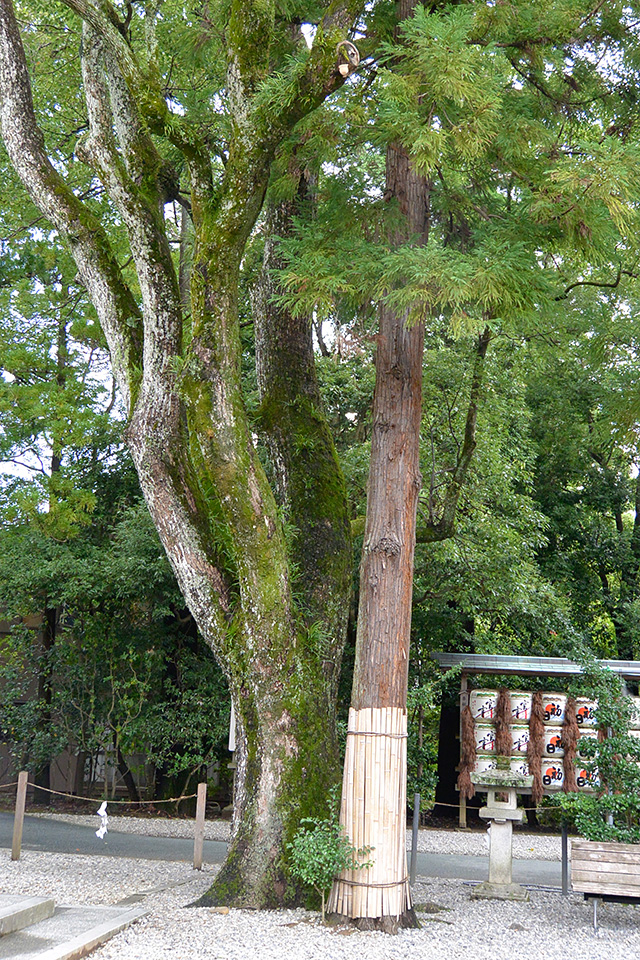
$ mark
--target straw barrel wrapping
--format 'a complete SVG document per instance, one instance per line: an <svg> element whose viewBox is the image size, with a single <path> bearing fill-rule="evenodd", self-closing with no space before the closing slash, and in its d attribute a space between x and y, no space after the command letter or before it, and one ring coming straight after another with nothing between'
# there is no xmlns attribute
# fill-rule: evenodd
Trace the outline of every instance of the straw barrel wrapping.
<svg viewBox="0 0 640 960"><path fill-rule="evenodd" d="M575 762L577 754L577 746L580 730L577 720L576 707L576 702L574 697L568 695L565 710L565 716L562 727L562 741L564 752L563 762L564 774L563 791L568 792L575 792L577 788L575 769Z"/></svg>

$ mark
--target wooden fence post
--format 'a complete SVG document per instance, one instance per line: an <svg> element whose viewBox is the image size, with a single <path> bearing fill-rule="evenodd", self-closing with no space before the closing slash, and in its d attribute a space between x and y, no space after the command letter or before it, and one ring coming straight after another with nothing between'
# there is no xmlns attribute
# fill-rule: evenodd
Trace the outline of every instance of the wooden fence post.
<svg viewBox="0 0 640 960"><path fill-rule="evenodd" d="M203 862L203 850L205 819L206 798L207 790L207 782L198 783L197 794L197 799L194 846L194 851L193 868L201 871Z"/></svg>
<svg viewBox="0 0 640 960"><path fill-rule="evenodd" d="M20 858L24 816L28 778L28 774L25 770L18 774L18 783L17 787L12 848L11 860L16 861Z"/></svg>
<svg viewBox="0 0 640 960"><path fill-rule="evenodd" d="M462 744L462 711L469 703L468 683L467 674L463 671L461 674L460 697L460 729L459 736L460 744ZM467 799L461 792L459 795L459 827L462 829L467 829Z"/></svg>

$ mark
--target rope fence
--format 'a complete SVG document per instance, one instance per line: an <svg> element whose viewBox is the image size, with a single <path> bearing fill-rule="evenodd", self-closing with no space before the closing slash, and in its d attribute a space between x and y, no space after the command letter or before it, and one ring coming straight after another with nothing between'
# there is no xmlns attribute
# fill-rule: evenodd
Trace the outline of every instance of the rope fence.
<svg viewBox="0 0 640 960"><path fill-rule="evenodd" d="M122 799L118 800L105 797L89 797L72 794L43 787L29 781L28 786L50 794L91 803L100 800L106 800L111 805L125 805L129 806L144 805L154 805L164 803L176 803L183 800L192 799L197 797L197 793L193 793L188 795L160 800L143 800L135 801L128 799Z"/></svg>
<svg viewBox="0 0 640 960"><path fill-rule="evenodd" d="M27 786L52 794L70 799L77 800L87 803L95 802L106 799L109 805L138 806L176 803L186 800L197 798L197 793L190 794L172 798L157 800L145 800L135 801L127 799L113 800L103 797L89 797L58 791L40 786L29 781ZM461 805L436 801L433 805L433 810L437 807L459 810ZM0 790L6 790L17 787L17 781L9 784L0 785ZM526 812L536 811L538 806L526 807L519 808Z"/></svg>
<svg viewBox="0 0 640 960"><path fill-rule="evenodd" d="M193 799L197 797L197 793L164 799L150 800L142 800L136 801L128 799L110 799L104 796L98 797L77 795L48 788L39 785L28 781L27 786L50 794L88 803L94 803L105 799L111 805L118 805L135 806L152 805L181 802L183 800ZM0 785L0 790L5 790L19 786L18 781L8 784Z"/></svg>
<svg viewBox="0 0 640 960"><path fill-rule="evenodd" d="M436 807L444 807L457 810L460 810L460 804L452 804L441 802L435 802L433 806L433 810ZM526 812L527 811L537 811L539 808L539 804L538 806L528 807L524 806L519 808ZM469 809L468 804L466 809Z"/></svg>
<svg viewBox="0 0 640 960"><path fill-rule="evenodd" d="M387 889L399 886L405 886L409 881L409 876L405 876L404 878L398 881L394 881L385 883L379 882L369 882L365 880L351 880L340 877L339 882L349 886L377 889Z"/></svg>
<svg viewBox="0 0 640 960"><path fill-rule="evenodd" d="M104 804L98 812L103 826L95 833L101 840L107 830L107 818L106 811L107 805L143 806L159 803L177 803L181 801L197 798L196 809L196 822L194 842L194 869L201 870L203 857L204 826L206 805L207 783L203 782L198 785L197 793L157 801L149 800L139 801L102 799ZM11 859L16 861L20 858L27 790L30 786L49 794L89 803L97 803L101 798L79 796L74 794L40 786L29 781L27 771L21 771L17 782L1 785L0 789L10 789L16 787L16 798L13 839Z"/></svg>
<svg viewBox="0 0 640 960"><path fill-rule="evenodd" d="M197 793L158 801L105 801L97 813L101 820L101 827L95 832L98 838L103 839L106 832L108 820L106 810L108 804L141 806L156 803L177 803L183 800L197 798L194 843L193 866L194 870L202 870L207 785L204 781L198 785ZM28 786L39 789L49 794L86 802L97 802L97 798L89 798L40 786L29 781L27 771L21 771L17 782L1 785L0 789L8 790L17 787L11 860L15 861L20 859L26 799ZM389 883L358 880L342 880L342 883L356 887L394 888L404 886L415 878L415 867L417 856L417 826L414 811L414 822L411 858L411 876ZM566 892L566 851L565 834L563 831L563 892ZM439 807L460 810L461 805L435 802L432 809ZM417 794L415 800L418 810L420 799ZM536 810L535 806L524 810Z"/></svg>

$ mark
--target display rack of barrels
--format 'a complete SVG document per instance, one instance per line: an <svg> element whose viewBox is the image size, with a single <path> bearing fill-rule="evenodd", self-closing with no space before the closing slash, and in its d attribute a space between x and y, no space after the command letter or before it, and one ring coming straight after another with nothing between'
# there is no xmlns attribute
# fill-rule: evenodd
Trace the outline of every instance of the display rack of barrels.
<svg viewBox="0 0 640 960"><path fill-rule="evenodd" d="M543 697L544 719L544 748L542 760L542 783L545 792L561 790L565 781L564 754L562 732L567 698L564 694L544 693ZM481 772L496 767L496 741L495 720L498 690L481 689L469 691L469 704L475 725L476 749L475 772ZM527 747L529 740L529 724L531 713L532 693L510 691L512 730L511 768L516 772L526 775L530 773L527 761ZM597 789L599 783L596 771L590 770L584 759L581 743L587 738L598 737L595 713L597 703L584 698L576 698L576 717L580 730L577 747L575 769L578 790L588 792ZM631 735L640 737L640 711L636 711L638 719L630 731ZM640 707L640 699L635 698L636 707Z"/></svg>

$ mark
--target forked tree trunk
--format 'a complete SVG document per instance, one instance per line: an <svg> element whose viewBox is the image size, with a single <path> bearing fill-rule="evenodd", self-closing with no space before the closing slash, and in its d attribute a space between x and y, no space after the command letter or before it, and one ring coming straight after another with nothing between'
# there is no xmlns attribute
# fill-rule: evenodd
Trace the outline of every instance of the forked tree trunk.
<svg viewBox="0 0 640 960"><path fill-rule="evenodd" d="M264 265L253 306L258 381L261 399L261 427L271 454L278 501L291 528L289 552L292 564L298 571L298 594L283 611L279 630L272 628L256 644L253 659L242 668L243 682L238 684L238 662L229 676L239 726L232 844L226 862L201 903L275 906L297 901L298 889L286 875L286 856L274 856L273 850L285 851L302 817L315 815L325 807L328 788L339 780L339 752L336 728L336 693L345 634L351 583L352 554L346 488L322 407L315 369L310 321L294 317L274 300L273 270L279 266L277 237L287 236L300 205L296 201L267 205ZM307 185L301 180L301 200Z"/></svg>
<svg viewBox="0 0 640 960"><path fill-rule="evenodd" d="M227 62L226 98L231 122L221 184L213 180L210 137L170 115L162 91L148 80L160 76L128 41L110 5L63 0L83 21L82 66L88 129L75 151L101 180L126 231L136 278L135 292L128 284L105 226L50 161L34 111L26 59L12 0L0 0L0 121L7 150L32 199L67 242L100 319L129 420L126 435L147 504L190 611L226 673L235 709L238 740L234 830L228 857L210 892L209 901L251 907L277 906L292 894L286 873L286 842L305 811L302 796L320 813L327 786L325 770L334 743L326 735L327 712L333 696L345 611L341 611L349 547L344 488L318 407L313 416L315 436L305 442L307 480L325 506L327 488L334 498L318 521L317 509L304 535L313 530L316 566L327 560L321 583L315 572L310 591L325 633L307 628L318 618L301 616L292 594L288 543L276 501L255 449L242 389L238 297L240 265L265 197L273 155L297 123L344 81L337 67L336 41L350 34L363 9L360 0L320 5L323 15L307 68L294 72L281 106L254 95L266 79L282 30L273 3L233 0L224 15ZM192 269L177 276L162 211L167 198L166 165L150 132L178 149L189 172L194 241ZM287 332L274 338L264 371L266 392L287 377L269 376L286 363ZM301 364L297 395L302 393L306 361ZM284 410L292 397L273 398ZM189 318L183 317L189 287Z"/></svg>
<svg viewBox="0 0 640 960"><path fill-rule="evenodd" d="M372 868L345 872L333 886L328 911L350 917L362 928L378 927L392 932L400 925L416 925L411 902L406 856L407 694L416 513L420 485L419 450L422 392L422 362L424 331L421 322L408 327L406 315L399 315L383 303L379 312L371 458L367 495L367 511L360 579L360 594L354 675L342 793L341 822L355 847L371 847ZM393 247L409 241L427 242L429 207L429 184L413 170L405 150L394 144L387 151L386 194L397 201L406 227L391 237ZM399 20L407 19L415 5L415 0L403 0L398 5Z"/></svg>

